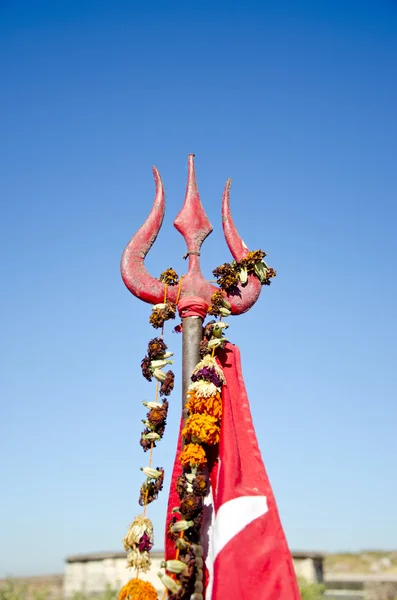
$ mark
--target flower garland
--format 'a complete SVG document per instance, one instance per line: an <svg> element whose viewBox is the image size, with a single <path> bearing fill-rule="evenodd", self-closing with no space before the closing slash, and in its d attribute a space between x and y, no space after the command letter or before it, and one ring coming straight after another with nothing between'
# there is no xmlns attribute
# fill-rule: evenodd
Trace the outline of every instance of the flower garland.
<svg viewBox="0 0 397 600"><path fill-rule="evenodd" d="M154 328L162 328L161 337L155 337L149 341L146 355L141 362L142 375L150 382L154 379L156 383L155 401L142 403L148 410L146 417L143 421L144 428L141 434L140 445L145 453L149 450L149 465L140 469L146 477L140 489L139 503L143 508L143 513L136 516L131 524L123 541L124 549L128 552L127 559L127 566L136 569L136 575L119 591L119 600L157 600L157 592L153 585L140 579L139 572L147 572L150 568L151 562L149 554L154 542L153 527L151 520L146 516L147 506L156 499L163 486L164 476L164 469L160 467L152 468L152 452L164 434L168 409L168 402L166 398L170 395L174 387L174 374L170 369L165 373L162 369L173 363L170 359L173 355L169 350L163 339L164 333L164 324L166 320L175 318L176 305L167 302L167 285L177 285L179 278L172 268L161 274L160 279L164 284L164 303L153 307L150 322Z"/></svg>
<svg viewBox="0 0 397 600"><path fill-rule="evenodd" d="M168 525L168 535L175 543L175 560L164 561L162 565L171 575L158 574L168 591L168 600L187 599L193 597L197 600L203 600L203 552L200 542L200 533L203 511L203 499L209 492L209 481L207 465L217 454L217 446L219 442L222 411L221 389L225 382L223 371L218 365L214 356L217 347L223 347L226 341L222 331L228 327L227 323L211 321L204 330L204 340L207 344L202 359L194 368L191 378L191 383L187 391L188 399L186 406L188 414L182 433L184 447L179 457L183 470L177 481L177 491L180 501L179 506L174 508L174 515Z"/></svg>

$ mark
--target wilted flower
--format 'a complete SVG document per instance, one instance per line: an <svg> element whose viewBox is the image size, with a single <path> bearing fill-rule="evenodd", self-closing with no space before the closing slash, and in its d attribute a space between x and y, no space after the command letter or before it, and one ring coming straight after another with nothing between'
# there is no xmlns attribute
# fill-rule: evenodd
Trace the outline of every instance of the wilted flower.
<svg viewBox="0 0 397 600"><path fill-rule="evenodd" d="M152 326L157 329L162 328L163 325L165 321L164 312L164 310L159 308L153 308L150 316L149 321Z"/></svg>
<svg viewBox="0 0 397 600"><path fill-rule="evenodd" d="M151 562L149 553L146 551L141 552L136 548L128 552L127 559L127 565L131 568L139 569L143 572L147 572L150 568Z"/></svg>
<svg viewBox="0 0 397 600"><path fill-rule="evenodd" d="M171 393L174 387L174 378L175 378L174 374L170 369L166 374L166 378L164 379L160 388L160 396L169 396Z"/></svg>
<svg viewBox="0 0 397 600"><path fill-rule="evenodd" d="M213 270L213 274L217 279L218 284L220 288L226 291L231 290L236 287L239 281L239 271L237 263L234 260L231 264L225 263Z"/></svg>
<svg viewBox="0 0 397 600"><path fill-rule="evenodd" d="M218 388L212 383L207 382L203 380L199 380L199 381L191 383L188 388L188 392L195 392L197 396L204 398L208 398L216 395Z"/></svg>
<svg viewBox="0 0 397 600"><path fill-rule="evenodd" d="M173 286L177 284L179 280L179 276L177 274L174 269L170 268L161 273L160 277L160 281L168 285Z"/></svg>
<svg viewBox="0 0 397 600"><path fill-rule="evenodd" d="M208 348L208 341L207 339L203 339L200 343L199 348L200 356L203 357L207 355L211 354L211 349Z"/></svg>
<svg viewBox="0 0 397 600"><path fill-rule="evenodd" d="M257 251L252 251L248 253L244 259L240 261L240 265L247 269L247 273L253 273L256 264L263 261L263 259L266 255L265 251L259 250L255 250Z"/></svg>
<svg viewBox="0 0 397 600"><path fill-rule="evenodd" d="M180 498L185 494L187 489L188 483L184 475L180 475L177 479L176 486L176 490Z"/></svg>
<svg viewBox="0 0 397 600"><path fill-rule="evenodd" d="M165 343L162 338L156 337L149 341L148 348L148 356L151 360L159 358L166 353L168 347Z"/></svg>
<svg viewBox="0 0 397 600"><path fill-rule="evenodd" d="M214 325L217 322L214 320L210 321L209 321L204 328L204 336L208 341L212 336L212 329Z"/></svg>
<svg viewBox="0 0 397 600"><path fill-rule="evenodd" d="M220 308L224 306L223 305L224 293L220 290L214 293L211 297L211 304L207 312L211 315L218 316L220 315Z"/></svg>
<svg viewBox="0 0 397 600"><path fill-rule="evenodd" d="M192 519L196 516L198 512L202 510L202 502L201 498L196 496L192 494L185 495L180 504L180 510L182 514L185 519Z"/></svg>
<svg viewBox="0 0 397 600"><path fill-rule="evenodd" d="M147 417L148 421L155 426L162 424L166 420L168 409L168 402L165 402L157 408L153 408L148 412Z"/></svg>
<svg viewBox="0 0 397 600"><path fill-rule="evenodd" d="M157 469L153 469L150 467L140 468L145 474L149 478L141 485L140 492L139 503L141 506L145 506L145 504L149 504L157 498L159 493L163 489L164 473L164 469L157 467Z"/></svg>
<svg viewBox="0 0 397 600"><path fill-rule="evenodd" d="M155 442L153 441L148 440L146 436L151 430L147 428L142 431L141 435L140 444L144 451L145 452L146 452L152 448L156 447Z"/></svg>
<svg viewBox="0 0 397 600"><path fill-rule="evenodd" d="M150 360L148 356L146 356L142 359L141 364L142 374L149 382L152 381L152 372L150 366L151 361Z"/></svg>
<svg viewBox="0 0 397 600"><path fill-rule="evenodd" d="M205 476L204 473L201 473L197 474L193 482L193 493L197 496L206 496L208 492L209 486L209 482L208 477Z"/></svg>
<svg viewBox="0 0 397 600"><path fill-rule="evenodd" d="M123 540L124 550L134 549L141 541L143 536L146 535L150 543L153 544L153 527L152 523L150 519L143 515L139 515L134 518L134 520L130 526L126 535Z"/></svg>
<svg viewBox="0 0 397 600"><path fill-rule="evenodd" d="M213 383L217 387L221 387L223 383L215 369L212 367L207 367L207 366L192 374L191 379L194 382L202 379Z"/></svg>
<svg viewBox="0 0 397 600"><path fill-rule="evenodd" d="M152 549L153 545L153 541L146 532L142 535L142 536L139 542L138 547L139 551L142 552L146 551L148 552Z"/></svg>

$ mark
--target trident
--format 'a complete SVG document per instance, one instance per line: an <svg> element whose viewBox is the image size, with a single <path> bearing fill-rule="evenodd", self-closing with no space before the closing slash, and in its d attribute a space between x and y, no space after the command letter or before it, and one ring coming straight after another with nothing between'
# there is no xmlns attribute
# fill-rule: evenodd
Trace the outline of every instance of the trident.
<svg viewBox="0 0 397 600"><path fill-rule="evenodd" d="M219 289L204 278L200 268L200 250L204 241L213 229L201 203L197 185L194 164L194 153L188 156L188 178L184 205L174 221L174 226L185 239L187 247L185 258L189 259L188 272L184 276L179 294L184 307L189 306L189 298L194 302L199 298L208 307L211 303L211 296ZM162 225L165 209L165 197L163 184L158 170L153 167L156 190L154 202L148 218L131 239L123 252L121 263L122 278L126 286L133 295L149 304L157 304L163 302L164 290L163 283L149 274L144 265L144 259L155 241ZM203 316L184 316L185 309L181 309L181 301L179 310L182 321L182 411L185 418L186 394L195 365L200 361L199 346L203 336ZM239 262L247 256L249 250L237 232L230 210L230 195L231 179L226 182L222 199L222 224L226 241L233 258ZM232 315L238 315L248 311L258 299L261 289L261 284L258 278L251 274L244 285L240 284L227 297ZM171 286L166 293L169 301L175 303L178 297L178 291Z"/></svg>

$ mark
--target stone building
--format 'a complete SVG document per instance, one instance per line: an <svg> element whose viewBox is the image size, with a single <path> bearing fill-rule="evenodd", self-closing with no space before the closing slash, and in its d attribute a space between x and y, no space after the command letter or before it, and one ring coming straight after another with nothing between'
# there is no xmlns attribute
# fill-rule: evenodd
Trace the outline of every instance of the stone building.
<svg viewBox="0 0 397 600"><path fill-rule="evenodd" d="M64 598L69 599L79 592L89 596L102 594L107 587L118 589L134 576L134 572L126 568L126 552L103 552L102 553L75 555L67 558L64 579ZM303 577L310 582L323 582L323 554L311 552L292 552L296 574ZM163 552L151 552L152 563L150 571L145 574L140 574L141 578L151 582L159 592L163 592L164 588L157 576L163 556Z"/></svg>

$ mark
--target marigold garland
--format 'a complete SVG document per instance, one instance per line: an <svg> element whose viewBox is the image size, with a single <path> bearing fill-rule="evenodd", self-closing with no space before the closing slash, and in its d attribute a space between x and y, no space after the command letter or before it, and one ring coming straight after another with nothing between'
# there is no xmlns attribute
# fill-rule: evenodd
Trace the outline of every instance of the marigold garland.
<svg viewBox="0 0 397 600"><path fill-rule="evenodd" d="M207 462L206 454L204 450L200 444L191 443L186 445L179 457L181 464L185 467L203 467Z"/></svg>
<svg viewBox="0 0 397 600"><path fill-rule="evenodd" d="M218 419L207 414L197 414L197 413L190 416L186 421L185 426L182 431L182 436L189 441L197 441L203 444L211 445L215 445L219 443L220 429L218 423Z"/></svg>
<svg viewBox="0 0 397 600"><path fill-rule="evenodd" d="M134 578L127 582L119 592L118 600L157 600L158 598L157 591L151 583L144 581L138 578Z"/></svg>
<svg viewBox="0 0 397 600"><path fill-rule="evenodd" d="M196 391L190 390L188 393L188 401L186 407L190 414L206 412L209 415L216 418L218 420L220 420L222 415L222 402L221 395L218 390L214 396L206 397L207 398L197 395Z"/></svg>

